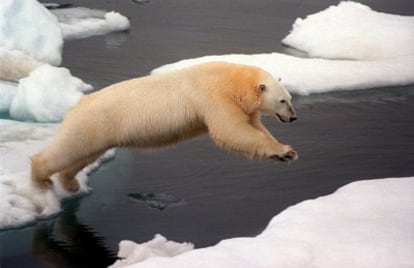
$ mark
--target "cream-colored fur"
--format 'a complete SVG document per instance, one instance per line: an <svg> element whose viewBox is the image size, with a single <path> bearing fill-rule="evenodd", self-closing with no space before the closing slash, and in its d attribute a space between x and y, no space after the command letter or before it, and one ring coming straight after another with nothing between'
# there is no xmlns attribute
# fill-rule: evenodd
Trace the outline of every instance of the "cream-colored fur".
<svg viewBox="0 0 414 268"><path fill-rule="evenodd" d="M234 64L217 62L204 64L163 74L133 79L118 83L82 98L80 102L69 111L53 143L44 150L32 157L32 180L42 188L49 188L52 183L48 176L60 171L60 180L67 190L76 191L79 186L75 178L79 170L96 159L109 148L120 146L143 148L153 148L175 143L207 132L220 147L256 158L271 158L289 162L296 160L297 154L290 146L279 143L266 129L260 121L260 111L266 112L275 116L283 122L293 121L296 117L291 101L291 97L284 87L268 73L258 68Z"/></svg>

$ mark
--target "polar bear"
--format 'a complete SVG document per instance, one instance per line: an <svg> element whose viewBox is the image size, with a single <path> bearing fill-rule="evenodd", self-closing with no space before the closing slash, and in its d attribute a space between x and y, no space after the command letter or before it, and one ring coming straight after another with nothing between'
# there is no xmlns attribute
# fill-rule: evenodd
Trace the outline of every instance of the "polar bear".
<svg viewBox="0 0 414 268"><path fill-rule="evenodd" d="M107 150L114 147L154 148L176 143L208 132L219 147L255 158L266 158L289 162L297 160L297 153L290 146L279 143L264 126L260 120L260 113L265 112L284 122L293 122L297 117L291 102L291 96L285 88L268 73L256 67L220 62L211 62L165 73L133 79L111 85L99 91L83 97L78 104L69 110L52 144L41 152L34 155L31 160L31 178L38 187L46 190L53 185L49 177L53 174L59 172L59 180L67 191L78 191L79 185L75 177L82 168L94 161Z"/></svg>

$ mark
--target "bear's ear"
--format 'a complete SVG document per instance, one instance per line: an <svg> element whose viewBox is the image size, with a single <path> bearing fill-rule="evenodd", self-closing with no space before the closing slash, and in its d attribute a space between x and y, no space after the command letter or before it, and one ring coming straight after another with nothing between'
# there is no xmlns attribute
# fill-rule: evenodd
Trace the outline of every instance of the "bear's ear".
<svg viewBox="0 0 414 268"><path fill-rule="evenodd" d="M266 86L263 84L259 84L258 88L258 92L261 93L265 91L266 90Z"/></svg>

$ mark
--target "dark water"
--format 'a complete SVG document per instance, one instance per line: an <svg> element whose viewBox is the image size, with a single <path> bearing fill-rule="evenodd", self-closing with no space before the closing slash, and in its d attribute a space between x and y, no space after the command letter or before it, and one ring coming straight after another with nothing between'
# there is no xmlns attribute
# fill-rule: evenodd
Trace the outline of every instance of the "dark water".
<svg viewBox="0 0 414 268"><path fill-rule="evenodd" d="M299 153L300 159L292 165L276 164L270 161L256 161L221 151L205 136L160 151L150 152L123 149L118 151L115 159L105 164L90 177L90 185L94 190L89 196L65 201L62 213L55 218L42 221L28 227L0 232L0 267L105 267L114 261L119 241L125 239L143 242L153 238L154 234L160 233L173 240L193 242L198 247L213 245L222 239L239 236L254 236L261 232L272 217L286 208L303 200L331 193L341 186L355 180L414 175L414 86L407 86L313 95L305 97L294 96L294 102L300 119L292 124L282 124L269 117L263 117L264 123L279 140L292 145ZM67 67L77 76L99 88L120 80L147 74L151 69L179 59L214 54L284 51L279 41L287 34L295 18L323 9L337 1L229 1L154 1L139 5L131 1L80 1L65 1L77 5L119 11L131 18L133 28L128 32L66 42L63 55L63 66ZM363 1L375 9L386 12L413 15L413 7L410 1Z"/></svg>

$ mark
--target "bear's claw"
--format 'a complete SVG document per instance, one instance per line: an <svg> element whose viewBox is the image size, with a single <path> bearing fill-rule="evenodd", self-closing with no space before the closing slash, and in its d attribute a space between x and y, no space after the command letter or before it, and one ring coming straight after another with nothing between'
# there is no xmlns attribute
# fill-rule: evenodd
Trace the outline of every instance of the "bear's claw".
<svg viewBox="0 0 414 268"><path fill-rule="evenodd" d="M295 150L291 150L280 156L276 155L273 157L271 157L280 161L290 163L298 159L298 155L296 151Z"/></svg>

